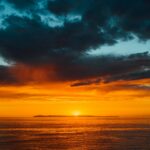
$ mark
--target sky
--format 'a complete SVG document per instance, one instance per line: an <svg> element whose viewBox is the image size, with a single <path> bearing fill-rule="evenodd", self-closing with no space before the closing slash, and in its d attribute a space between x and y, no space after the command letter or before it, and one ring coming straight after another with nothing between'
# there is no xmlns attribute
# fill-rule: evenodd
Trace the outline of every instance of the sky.
<svg viewBox="0 0 150 150"><path fill-rule="evenodd" d="M0 116L8 116L12 117L17 116L31 116L39 114L50 115L72 115L77 112L83 115L126 115L130 116L135 115L150 115L150 22L150 0L99 0L35 0L0 0Z"/></svg>

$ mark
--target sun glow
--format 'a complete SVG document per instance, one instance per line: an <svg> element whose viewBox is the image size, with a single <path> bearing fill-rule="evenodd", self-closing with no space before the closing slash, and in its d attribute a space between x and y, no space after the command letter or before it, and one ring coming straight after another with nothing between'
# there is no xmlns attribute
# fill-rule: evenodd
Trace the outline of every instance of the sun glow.
<svg viewBox="0 0 150 150"><path fill-rule="evenodd" d="M78 111L75 111L71 114L74 116L80 116L82 114Z"/></svg>

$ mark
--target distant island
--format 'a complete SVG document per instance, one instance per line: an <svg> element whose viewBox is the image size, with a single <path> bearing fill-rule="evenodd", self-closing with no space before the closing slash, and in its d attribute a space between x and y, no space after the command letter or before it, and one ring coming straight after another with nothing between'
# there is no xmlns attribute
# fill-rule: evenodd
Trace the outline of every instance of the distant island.
<svg viewBox="0 0 150 150"><path fill-rule="evenodd" d="M108 118L117 118L120 116L103 116L89 115L81 115L77 116L69 115L34 115L36 116L32 116L37 118L48 117L95 117Z"/></svg>

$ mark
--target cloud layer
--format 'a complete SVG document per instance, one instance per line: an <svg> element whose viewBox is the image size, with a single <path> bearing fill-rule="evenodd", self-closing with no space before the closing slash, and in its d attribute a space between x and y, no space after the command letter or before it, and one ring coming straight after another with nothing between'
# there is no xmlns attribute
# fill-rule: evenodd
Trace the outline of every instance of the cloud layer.
<svg viewBox="0 0 150 150"><path fill-rule="evenodd" d="M73 82L72 86L77 86L95 84L102 82L106 83L123 80L130 80L149 79L150 75L150 56L148 52L135 54L126 56L103 55L97 56L92 56L87 53L90 49L100 47L104 45L113 45L119 40L129 40L134 38L134 36L138 37L140 41L146 41L150 39L150 14L148 13L150 9L150 4L149 0L122 0L103 0L99 1L93 0L39 0L35 2L34 0L0 0L1 15L0 24L0 54L4 59L13 63L13 65L0 67L0 84L25 84L31 82L36 82L69 81Z"/></svg>

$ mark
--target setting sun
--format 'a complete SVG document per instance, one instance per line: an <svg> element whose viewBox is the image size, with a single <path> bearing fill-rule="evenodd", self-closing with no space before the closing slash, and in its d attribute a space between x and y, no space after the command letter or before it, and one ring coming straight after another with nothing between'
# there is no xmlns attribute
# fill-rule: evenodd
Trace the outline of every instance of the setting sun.
<svg viewBox="0 0 150 150"><path fill-rule="evenodd" d="M80 116L82 114L78 111L74 111L72 115L75 116Z"/></svg>

